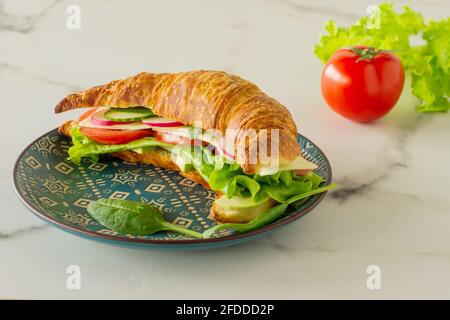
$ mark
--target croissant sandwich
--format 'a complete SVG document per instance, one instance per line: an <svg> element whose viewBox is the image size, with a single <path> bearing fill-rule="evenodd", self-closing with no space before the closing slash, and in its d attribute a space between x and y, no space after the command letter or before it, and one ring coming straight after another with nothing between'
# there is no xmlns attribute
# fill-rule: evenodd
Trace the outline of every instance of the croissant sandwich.
<svg viewBox="0 0 450 320"><path fill-rule="evenodd" d="M141 73L123 80L117 80L66 96L55 108L55 114L78 108L90 108L78 120L65 122L59 129L62 134L72 137L73 145L68 151L70 159L78 165L83 157L95 162L101 154L109 154L129 162L150 164L171 170L178 170L181 175L217 192L217 197L211 208L211 217L220 222L246 223L269 208L293 196L318 187L323 180L312 172L317 166L302 157L297 138L297 128L288 110L276 100L266 95L254 84L237 76L219 71L205 71L204 70L169 74Z"/></svg>

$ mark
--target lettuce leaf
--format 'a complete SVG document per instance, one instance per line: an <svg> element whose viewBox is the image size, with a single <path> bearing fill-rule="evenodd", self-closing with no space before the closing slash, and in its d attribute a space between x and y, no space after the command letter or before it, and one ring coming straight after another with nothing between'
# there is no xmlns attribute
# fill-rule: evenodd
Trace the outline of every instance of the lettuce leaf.
<svg viewBox="0 0 450 320"><path fill-rule="evenodd" d="M192 148L184 146L176 146L184 150L178 154L183 154L187 162L192 162L197 171L208 183L212 190L222 192L229 198L235 195L239 195L245 197L252 197L255 202L267 195L276 201L281 203L294 196L317 189L324 181L321 177L312 172L302 176L296 176L293 171L282 171L273 175L261 176L257 174L246 175L237 163L225 163L221 156L215 156L206 147L198 146ZM218 166L216 162L220 163Z"/></svg>
<svg viewBox="0 0 450 320"><path fill-rule="evenodd" d="M381 3L378 7L379 19L367 16L360 19L353 25L347 28L339 27L332 21L328 21L324 27L326 34L321 36L319 42L314 49L315 55L325 64L334 52L343 47L358 45L364 45L386 50L393 50L400 58L405 68L412 76L412 93L420 100L416 110L420 112L447 112L450 108L449 98L450 84L449 68L450 64L450 18L444 19L438 22L431 20L426 24L422 15L405 6L402 13L396 13L393 3ZM414 35L421 36L426 43L422 45L412 46L410 40Z"/></svg>
<svg viewBox="0 0 450 320"><path fill-rule="evenodd" d="M78 127L74 127L71 131L73 146L68 149L69 159L76 164L80 164L82 158L86 158L93 162L97 162L99 154L104 154L118 152L126 150L136 149L148 147L160 147L170 151L173 147L173 145L161 142L152 137L148 137L140 139L124 144L110 145L98 143L90 139L81 133Z"/></svg>
<svg viewBox="0 0 450 320"><path fill-rule="evenodd" d="M421 55L415 56L416 64L422 67L413 69L412 76L412 82L413 94L420 99L420 103L417 107L418 111L423 112L447 112L450 108L450 104L449 100L450 94L450 17L438 22L430 21L423 34L423 38L427 41L427 45L421 48Z"/></svg>
<svg viewBox="0 0 450 320"><path fill-rule="evenodd" d="M255 201L267 196L281 203L294 196L319 188L323 181L321 177L312 172L303 176L296 176L293 171L282 171L270 176L260 176L256 174L249 175L245 174L239 164L230 161L220 155L214 155L206 146L191 146L173 145L161 142L152 137L148 137L136 140L126 144L108 145L98 143L83 135L76 126L72 131L73 146L68 151L70 159L76 164L80 164L82 158L87 158L93 162L98 161L99 155L127 150L154 147L159 147L175 153L183 158L184 162L192 164L194 168L208 183L212 190L221 192L230 198L235 195L250 197Z"/></svg>
<svg viewBox="0 0 450 320"><path fill-rule="evenodd" d="M407 58L411 47L409 43L410 36L417 34L423 29L424 24L422 15L405 6L402 13L396 14L393 3L382 3L378 6L379 12L379 19L366 16L357 21L356 24L347 28L337 27L334 21L328 21L325 26L325 30L328 34L322 35L314 50L317 57L325 64L334 52L343 47L358 45L364 45L386 50L395 50L407 67L411 61Z"/></svg>

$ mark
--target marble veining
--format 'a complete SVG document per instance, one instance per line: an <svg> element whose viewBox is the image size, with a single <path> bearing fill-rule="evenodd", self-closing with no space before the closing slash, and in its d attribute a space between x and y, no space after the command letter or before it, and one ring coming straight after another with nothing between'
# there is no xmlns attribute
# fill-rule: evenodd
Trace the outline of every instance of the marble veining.
<svg viewBox="0 0 450 320"><path fill-rule="evenodd" d="M46 16L46 14L58 4L61 3L61 0L54 0L49 4L43 7L43 8L40 12L30 15L26 15L14 14L6 11L4 7L4 1L0 1L0 31L8 31L21 33L26 34L34 30L35 30L36 24Z"/></svg>
<svg viewBox="0 0 450 320"><path fill-rule="evenodd" d="M294 2L296 1L276 1L276 3L280 3L284 5L284 6L288 8L293 9L298 13L302 14L319 14L330 18L338 16L351 21L357 20L360 16L357 14L350 12L343 11L341 8L337 9L335 8L331 8L327 6L313 6L309 4Z"/></svg>
<svg viewBox="0 0 450 320"><path fill-rule="evenodd" d="M74 92L82 90L82 88L73 84L57 81L46 77L46 76L42 75L38 75L32 74L16 66L10 65L6 63L0 63L0 69L7 70L13 72L13 73L23 75L45 83L45 84L59 86L63 87L69 91Z"/></svg>
<svg viewBox="0 0 450 320"><path fill-rule="evenodd" d="M46 224L40 224L42 225L28 227L21 229L15 230L11 232L7 233L0 233L0 241L7 240L11 240L18 237L25 236L30 236L34 234L36 232L40 232L50 228L50 226Z"/></svg>

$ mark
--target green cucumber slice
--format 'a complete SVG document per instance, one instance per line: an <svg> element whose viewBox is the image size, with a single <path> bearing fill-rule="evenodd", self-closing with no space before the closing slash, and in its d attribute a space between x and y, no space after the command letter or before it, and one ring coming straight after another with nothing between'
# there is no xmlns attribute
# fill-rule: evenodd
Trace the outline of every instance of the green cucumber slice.
<svg viewBox="0 0 450 320"><path fill-rule="evenodd" d="M111 108L104 113L104 117L109 120L120 122L129 122L142 120L150 117L155 116L151 110L147 108L143 107L133 107L131 108Z"/></svg>

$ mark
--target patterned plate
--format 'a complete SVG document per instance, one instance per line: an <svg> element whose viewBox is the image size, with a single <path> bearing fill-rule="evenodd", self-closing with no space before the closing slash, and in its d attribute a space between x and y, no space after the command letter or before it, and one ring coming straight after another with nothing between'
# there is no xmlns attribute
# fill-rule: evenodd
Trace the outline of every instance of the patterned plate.
<svg viewBox="0 0 450 320"><path fill-rule="evenodd" d="M224 231L210 239L195 240L172 232L161 232L147 236L137 236L116 233L98 224L88 213L86 209L90 202L100 197L108 198L136 200L152 204L161 210L166 220L184 227L200 232L214 225L214 221L208 218L209 210L215 194L189 179L184 178L175 172L148 165L133 164L107 156L101 157L101 162L93 164L85 161L79 167L67 160L67 151L71 143L69 138L61 135L55 129L40 137L28 146L19 157L14 168L14 186L19 197L27 207L40 218L66 231L93 239L106 241L124 245L142 245L160 248L197 248L226 246L254 239L298 219L316 206L326 194L320 194L309 199L297 210L267 226L244 234L234 234L230 231ZM305 158L316 163L320 167L315 171L324 178L328 184L331 180L331 168L328 160L319 148L305 137L298 135Z"/></svg>

